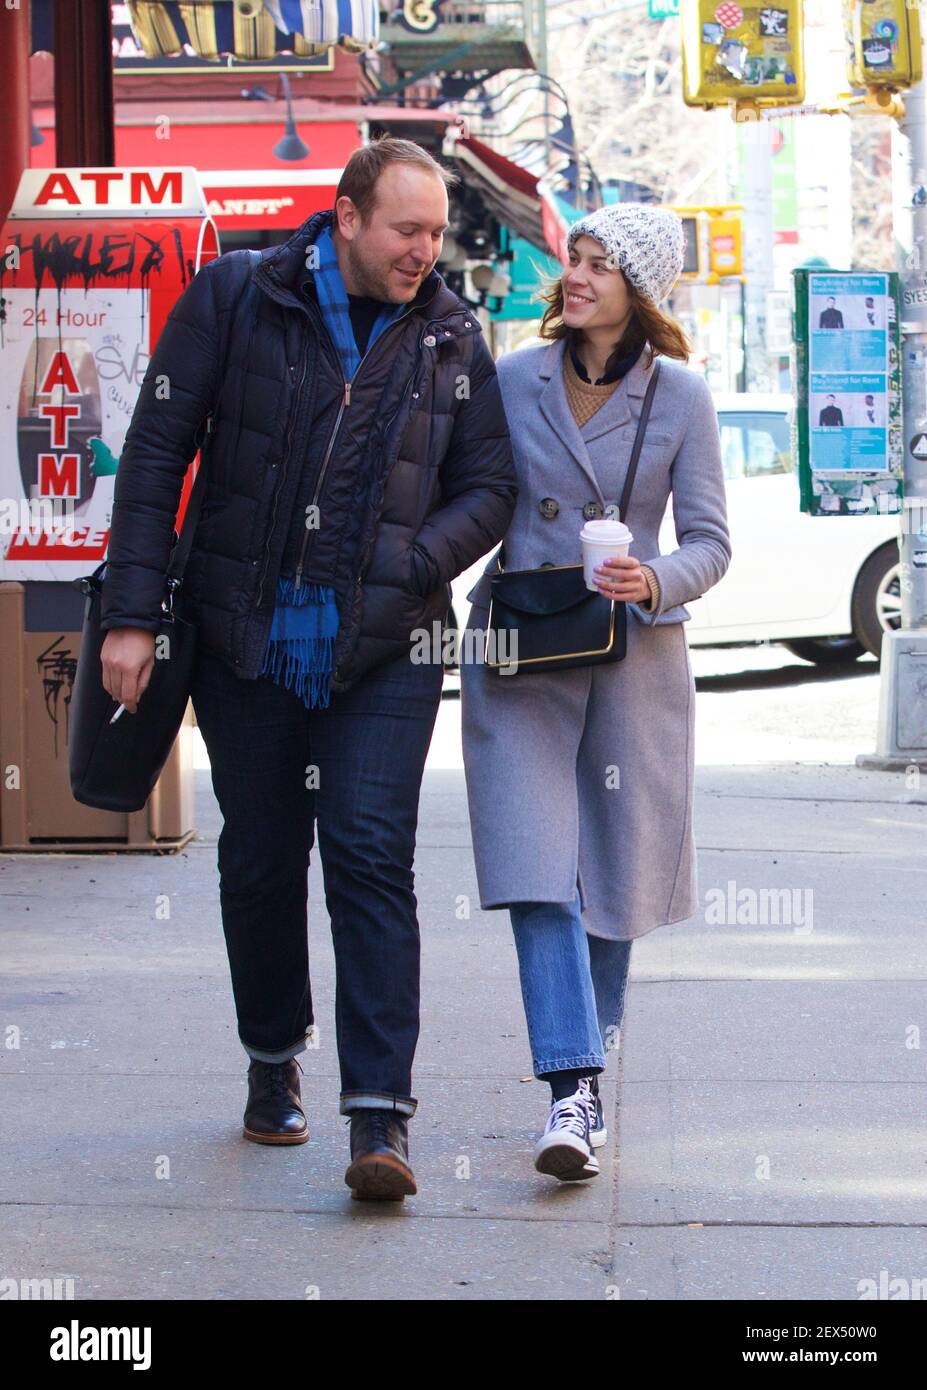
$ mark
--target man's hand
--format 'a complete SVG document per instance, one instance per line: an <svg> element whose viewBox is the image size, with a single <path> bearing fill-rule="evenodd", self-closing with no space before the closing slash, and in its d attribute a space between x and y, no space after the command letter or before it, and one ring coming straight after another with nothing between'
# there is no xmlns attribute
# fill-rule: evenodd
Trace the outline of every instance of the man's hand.
<svg viewBox="0 0 927 1390"><path fill-rule="evenodd" d="M106 634L101 652L103 686L114 700L125 705L127 713L137 712L138 703L149 683L154 666L155 634L143 629L132 627L111 628Z"/></svg>
<svg viewBox="0 0 927 1390"><path fill-rule="evenodd" d="M619 601L632 602L649 599L650 589L639 562L636 558L629 556L616 556L594 568L594 572L600 592L607 598Z"/></svg>

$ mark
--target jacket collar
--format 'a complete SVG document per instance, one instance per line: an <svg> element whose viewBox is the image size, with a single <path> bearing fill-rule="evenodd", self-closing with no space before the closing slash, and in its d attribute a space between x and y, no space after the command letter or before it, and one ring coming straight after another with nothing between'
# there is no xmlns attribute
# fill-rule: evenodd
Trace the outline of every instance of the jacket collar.
<svg viewBox="0 0 927 1390"><path fill-rule="evenodd" d="M334 212L330 209L315 213L281 245L262 252L262 259L253 276L258 287L278 302L297 308L306 308L301 286L312 279L312 273L306 271L306 253L324 227L333 224ZM449 289L441 275L433 268L406 309L426 313L429 321L441 322L456 314L465 314L472 324L475 320L473 312L468 305Z"/></svg>
<svg viewBox="0 0 927 1390"><path fill-rule="evenodd" d="M625 394L642 398L646 392L653 366L644 366L650 352L645 348L641 355L619 383L619 391L624 387ZM567 339L563 338L548 344L546 351L539 356L538 373L541 378L548 379L556 375L562 378L563 356Z"/></svg>
<svg viewBox="0 0 927 1390"><path fill-rule="evenodd" d="M568 402L563 377L563 358L568 340L563 338L551 343L539 359L538 375L545 384L541 388L540 408L544 417L566 447L591 484L594 496L602 503L616 499L604 499L586 443L610 431L621 428L633 419L628 397L643 398L654 367L643 365L650 354L647 348L616 387L612 394L580 430Z"/></svg>
<svg viewBox="0 0 927 1390"><path fill-rule="evenodd" d="M641 356L645 344L640 342L632 349L621 354L613 352L606 364L605 374L595 384L612 384L626 375ZM565 351L564 364L567 360L567 354L578 377L582 382L591 383L586 367L580 355L576 333L571 333L568 337Z"/></svg>

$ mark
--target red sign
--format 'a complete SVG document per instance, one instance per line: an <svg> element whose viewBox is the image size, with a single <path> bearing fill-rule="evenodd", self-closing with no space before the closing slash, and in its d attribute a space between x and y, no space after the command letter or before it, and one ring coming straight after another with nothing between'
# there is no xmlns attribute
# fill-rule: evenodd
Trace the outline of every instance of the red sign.
<svg viewBox="0 0 927 1390"><path fill-rule="evenodd" d="M202 196L194 171L189 168L116 169L102 168L44 170L32 167L23 173L10 217L15 219L70 215L142 216L147 215L201 216L206 212Z"/></svg>

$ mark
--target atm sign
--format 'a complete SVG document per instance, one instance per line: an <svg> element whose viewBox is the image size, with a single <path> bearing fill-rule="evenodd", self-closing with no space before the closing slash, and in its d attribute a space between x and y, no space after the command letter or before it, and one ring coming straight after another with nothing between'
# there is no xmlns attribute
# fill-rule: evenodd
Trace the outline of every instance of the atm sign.
<svg viewBox="0 0 927 1390"><path fill-rule="evenodd" d="M206 215L205 203L197 172L191 168L130 169L122 168L60 168L51 170L29 169L23 172L10 217L19 219L49 217L188 216Z"/></svg>

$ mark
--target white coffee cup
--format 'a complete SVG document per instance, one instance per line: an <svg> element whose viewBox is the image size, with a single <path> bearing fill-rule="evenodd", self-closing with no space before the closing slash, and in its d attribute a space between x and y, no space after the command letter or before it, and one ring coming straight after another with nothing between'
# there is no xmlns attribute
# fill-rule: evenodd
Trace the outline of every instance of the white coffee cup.
<svg viewBox="0 0 927 1390"><path fill-rule="evenodd" d="M627 555L634 538L628 527L622 522L613 518L602 518L586 521L580 532L584 570L584 577L587 588L600 593L593 570L605 560Z"/></svg>

